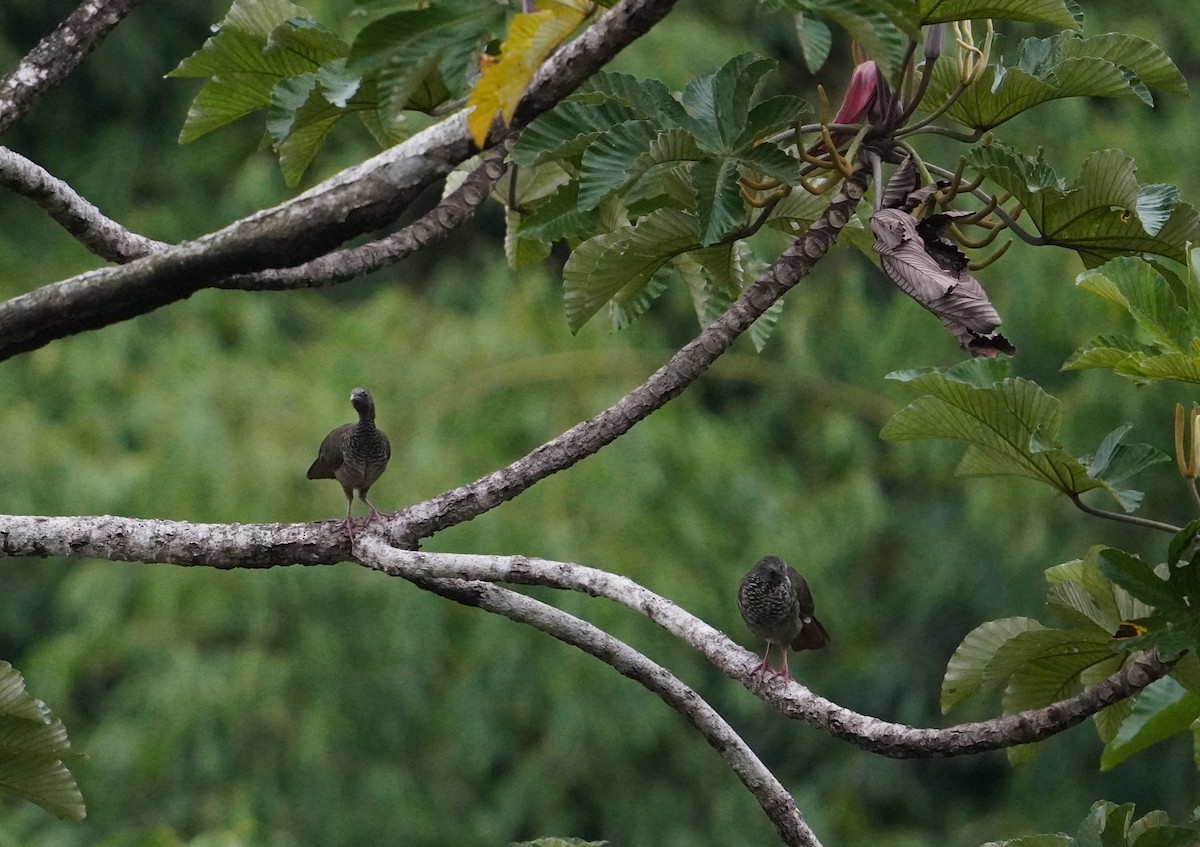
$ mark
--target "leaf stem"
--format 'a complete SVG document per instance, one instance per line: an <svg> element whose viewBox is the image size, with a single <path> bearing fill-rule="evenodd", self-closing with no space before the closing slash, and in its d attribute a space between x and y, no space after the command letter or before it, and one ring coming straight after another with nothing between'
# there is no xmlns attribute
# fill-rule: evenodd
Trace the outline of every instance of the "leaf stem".
<svg viewBox="0 0 1200 847"><path fill-rule="evenodd" d="M1131 524L1174 534L1180 532L1182 528L1174 525L1134 515L1126 514L1096 508L1084 503L1078 493L1067 494L1073 504L1083 512L1098 517Z"/></svg>

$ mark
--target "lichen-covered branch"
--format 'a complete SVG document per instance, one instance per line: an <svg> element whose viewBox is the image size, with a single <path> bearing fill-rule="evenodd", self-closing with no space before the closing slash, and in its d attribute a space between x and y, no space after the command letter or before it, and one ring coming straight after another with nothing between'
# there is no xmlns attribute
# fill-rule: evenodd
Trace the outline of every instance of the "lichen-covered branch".
<svg viewBox="0 0 1200 847"><path fill-rule="evenodd" d="M0 134L25 115L38 99L69 76L82 61L141 0L85 0L52 33L41 40L18 64L10 73L0 79Z"/></svg>
<svg viewBox="0 0 1200 847"><path fill-rule="evenodd" d="M507 170L505 159L514 139L510 139L491 148L484 154L483 161L459 187L445 197L432 209L417 220L389 236L360 246L335 251L296 267L263 271L254 274L234 276L219 283L218 288L243 290L288 290L319 287L343 282L398 262L415 252L443 240L458 227L470 220L489 195L495 184Z"/></svg>
<svg viewBox="0 0 1200 847"><path fill-rule="evenodd" d="M99 209L79 194L64 181L55 177L37 164L5 147L0 147L0 186L26 197L43 209L86 248L102 258L119 263L124 263L167 247L166 243L153 240L132 232L102 214Z"/></svg>
<svg viewBox="0 0 1200 847"><path fill-rule="evenodd" d="M820 842L804 820L791 796L736 732L706 701L667 670L619 640L589 623L542 602L492 584L454 579L429 579L417 571L406 573L401 570L380 566L380 570L407 578L425 589L464 605L476 607L534 627L597 658L647 689L688 721L721 756L759 803L784 843L792 847L820 847Z"/></svg>
<svg viewBox="0 0 1200 847"><path fill-rule="evenodd" d="M460 113L432 126L372 158L342 172L290 201L257 213L206 236L145 256L120 267L103 269L48 285L0 303L0 361L43 346L54 340L144 314L181 299L232 276L301 265L328 253L349 239L389 224L426 188L473 154L464 116ZM672 10L675 0L622 0L581 36L563 47L539 69L513 120L516 129L551 107ZM502 140L509 130L496 124L490 143Z"/></svg>
<svg viewBox="0 0 1200 847"><path fill-rule="evenodd" d="M373 530L355 535L355 552L367 566L412 579L457 579L547 586L604 597L642 614L698 651L723 672L760 696L782 713L815 726L871 752L895 758L917 758L958 756L1039 741L1073 726L1111 704L1130 697L1171 669L1153 653L1136 657L1101 684L1051 706L991 720L942 728L915 728L856 713L819 696L800 685L774 678L763 681L753 671L758 657L715 628L627 577L575 564L531 558L419 552L394 548ZM322 565L347 560L346 539L339 521L325 521L319 534L311 524L222 525L112 517L42 517L0 516L0 556L59 556L222 568L266 568L293 564Z"/></svg>

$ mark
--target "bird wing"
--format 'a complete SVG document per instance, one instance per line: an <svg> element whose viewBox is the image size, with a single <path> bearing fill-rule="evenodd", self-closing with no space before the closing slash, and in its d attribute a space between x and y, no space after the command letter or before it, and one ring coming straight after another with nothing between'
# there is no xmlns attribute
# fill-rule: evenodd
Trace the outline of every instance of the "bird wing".
<svg viewBox="0 0 1200 847"><path fill-rule="evenodd" d="M790 645L793 650L820 649L826 646L830 641L830 637L827 631L817 618L810 617L802 621L801 629Z"/></svg>
<svg viewBox="0 0 1200 847"><path fill-rule="evenodd" d="M322 442L319 448L317 457L308 470L306 475L308 479L335 478L335 473L342 465L344 460L343 449L344 438L354 426L354 424L345 424L331 431Z"/></svg>

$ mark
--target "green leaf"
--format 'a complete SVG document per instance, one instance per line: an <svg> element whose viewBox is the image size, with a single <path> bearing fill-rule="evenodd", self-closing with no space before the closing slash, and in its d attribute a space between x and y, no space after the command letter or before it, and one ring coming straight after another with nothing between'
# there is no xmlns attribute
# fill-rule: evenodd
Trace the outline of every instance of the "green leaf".
<svg viewBox="0 0 1200 847"><path fill-rule="evenodd" d="M1046 629L1038 621L1026 617L1011 617L982 624L971 631L963 640L950 659L942 682L940 706L944 715L972 694L981 689L988 678L988 669L997 652L1012 639L1026 631Z"/></svg>
<svg viewBox="0 0 1200 847"><path fill-rule="evenodd" d="M753 106L747 115L745 127L733 144L734 150L743 151L752 148L761 140L795 126L803 116L812 111L809 105L802 99L789 95L780 95L771 97ZM768 145L778 150L774 145Z"/></svg>
<svg viewBox="0 0 1200 847"><path fill-rule="evenodd" d="M1186 90L1186 84L1177 69L1161 49L1144 39L1119 33L1083 38L1073 32L1064 32L1050 39L1029 38L1019 44L1014 65L990 65L967 88L946 113L947 117L967 126L981 130L991 129L1032 107L1055 99L1082 96L1141 100L1152 106L1150 87L1176 92ZM920 108L927 111L938 108L960 84L958 71L953 62L941 62L935 66L931 83Z"/></svg>
<svg viewBox="0 0 1200 847"><path fill-rule="evenodd" d="M1182 352L1192 349L1192 342L1197 334L1197 327L1191 315L1180 306L1170 285L1150 264L1140 258L1120 257L1079 275L1075 283L1079 288L1117 305L1129 312L1139 326L1163 352Z"/></svg>
<svg viewBox="0 0 1200 847"><path fill-rule="evenodd" d="M1152 253L1184 262L1187 242L1200 239L1200 216L1191 205L1177 203L1166 222L1152 235L1137 216L1141 190L1137 182L1135 162L1118 150L1104 150L1093 153L1084 164L1078 180L1066 187L1041 157L1030 158L999 142L974 148L968 156L969 164L1019 200L1035 227L1050 243L1076 250L1087 267L1095 267L1115 257L1130 254Z"/></svg>
<svg viewBox="0 0 1200 847"><path fill-rule="evenodd" d="M1079 676L1089 668L1112 658L1111 640L1107 635L1088 628L1088 630L1048 630L1027 632L1017 636L1001 648L993 662L992 671L1001 674L1008 670L1009 683L1003 698L1003 709L1006 714L1042 707L1071 696L1080 686Z"/></svg>
<svg viewBox="0 0 1200 847"><path fill-rule="evenodd" d="M825 64L832 46L832 34L827 24L820 18L814 15L797 12L795 16L795 27L805 64L811 74L817 74Z"/></svg>
<svg viewBox="0 0 1200 847"><path fill-rule="evenodd" d="M179 137L179 143L188 143L211 131L268 105L272 89L279 80L316 70L321 61L334 56L328 50L328 34L310 22L292 21L303 16L303 10L285 0L235 0L225 18L218 24L214 35L169 73L170 77L210 77L193 100ZM281 26L289 35L277 35L278 44L311 42L311 50L287 49L266 50L269 37Z"/></svg>
<svg viewBox="0 0 1200 847"><path fill-rule="evenodd" d="M419 106L427 110L433 105L429 101L431 92L444 93L440 101L465 92L468 77L485 42L504 31L506 16L504 6L487 0L448 0L419 9L398 11L370 23L359 32L350 50L350 66L359 73L377 73L381 108L386 122L395 120L403 109Z"/></svg>
<svg viewBox="0 0 1200 847"><path fill-rule="evenodd" d="M1169 566L1174 566L1180 562L1185 554L1192 548L1200 529L1200 519L1195 519L1190 522L1180 531L1174 535L1169 545L1167 562Z"/></svg>
<svg viewBox="0 0 1200 847"><path fill-rule="evenodd" d="M607 100L597 103L569 101L542 115L523 130L510 155L515 163L525 167L556 159L575 159L581 156L593 141L608 131L614 125L625 122L642 120L646 117L637 109L614 100Z"/></svg>
<svg viewBox="0 0 1200 847"><path fill-rule="evenodd" d="M827 21L839 27L862 46L865 53L875 59L890 77L899 67L908 38L919 38L920 26L912 2L896 3L889 0L775 0L764 4L767 8L776 7L786 8L803 15L803 25L806 30L821 21ZM813 33L817 39L825 38L819 29Z"/></svg>
<svg viewBox="0 0 1200 847"><path fill-rule="evenodd" d="M921 25L962 20L979 20L987 18L1034 23L1043 23L1070 29L1080 29L1080 23L1064 0L917 0L917 6Z"/></svg>
<svg viewBox="0 0 1200 847"><path fill-rule="evenodd" d="M1100 765L1102 771L1110 770L1133 754L1163 740L1189 730L1194 721L1200 718L1200 695L1188 691L1169 676L1149 684L1137 697L1131 715L1122 725L1116 737L1106 745L1102 753Z"/></svg>
<svg viewBox="0 0 1200 847"><path fill-rule="evenodd" d="M1111 335L1109 336L1098 336L1085 344L1072 354L1062 366L1062 370L1074 370L1096 368L1115 369L1133 354L1139 354L1142 358L1156 354L1156 349L1124 335Z"/></svg>
<svg viewBox="0 0 1200 847"><path fill-rule="evenodd" d="M696 77L685 88L681 97L682 104L694 120L691 128L703 148L712 153L732 153L737 141L746 125L750 107L762 78L778 66L774 60L760 58L751 54L743 54L733 58L719 69Z"/></svg>
<svg viewBox="0 0 1200 847"><path fill-rule="evenodd" d="M1114 548L1106 548L1098 553L1097 562L1101 574L1126 590L1132 595L1143 602L1161 611L1181 610L1186 612L1187 605L1172 587L1169 581L1159 577L1150 565L1134 555Z"/></svg>
<svg viewBox="0 0 1200 847"><path fill-rule="evenodd" d="M1091 477L1082 463L1062 449L1056 441L1062 418L1059 402L1034 383L1016 377L988 386L987 381L1002 372L1000 364L980 364L997 360L975 358L952 368L889 374L889 378L910 382L915 389L928 393L894 415L880 433L885 440L910 440L932 438L960 440L970 445L956 472L964 476L1016 475L1039 481L1073 497L1096 488L1104 489L1126 509L1134 507L1137 497L1102 478Z"/></svg>
<svg viewBox="0 0 1200 847"><path fill-rule="evenodd" d="M700 246L699 221L692 215L669 208L652 213L635 225L620 227L616 231L596 236L581 244L571 255L564 268L564 303L568 326L575 333L608 301L619 294L627 300L630 293L644 286L663 264L674 256Z"/></svg>
<svg viewBox="0 0 1200 847"><path fill-rule="evenodd" d="M579 212L577 198L580 182L573 180L561 186L555 193L523 215L520 224L520 235L535 240L549 242L570 238L582 238L594 233L599 226L600 216L597 211Z"/></svg>
<svg viewBox="0 0 1200 847"><path fill-rule="evenodd" d="M81 820L87 815L82 796L63 760L80 756L72 749L63 723L51 715L45 704L30 695L21 674L8 662L0 661L0 791L36 804L62 819Z"/></svg>
<svg viewBox="0 0 1200 847"><path fill-rule="evenodd" d="M696 163L691 171L691 180L696 196L696 207L701 229L701 245L706 246L713 245L742 224L746 212L739 191L737 162L727 158L706 158Z"/></svg>

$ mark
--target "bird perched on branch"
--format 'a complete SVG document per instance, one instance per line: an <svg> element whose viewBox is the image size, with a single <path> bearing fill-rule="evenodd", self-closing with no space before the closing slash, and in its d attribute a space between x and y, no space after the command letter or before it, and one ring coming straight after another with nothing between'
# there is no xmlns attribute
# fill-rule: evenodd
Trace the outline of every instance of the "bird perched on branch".
<svg viewBox="0 0 1200 847"><path fill-rule="evenodd" d="M754 567L743 576L738 589L738 606L741 616L752 633L768 642L762 661L751 671L763 675L768 670L773 670L769 662L770 649L773 644L781 646L783 654L781 675L787 680L791 679L788 669L787 650L821 649L831 640L826 629L814 615L815 607L811 592L804 578L793 568L776 556L766 556L759 560Z"/></svg>
<svg viewBox="0 0 1200 847"><path fill-rule="evenodd" d="M390 458L390 446L387 436L375 427L375 405L369 390L359 387L352 391L350 399L359 417L358 423L348 423L336 428L326 436L319 447L318 456L307 471L307 479L333 478L340 483L348 501L346 518L343 523L352 543L354 528L351 512L355 491L370 510L364 526L381 514L367 498L368 490L384 471Z"/></svg>

